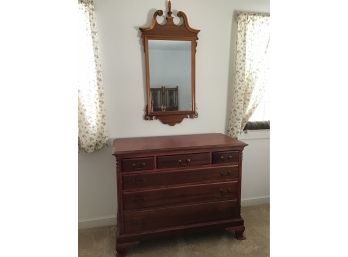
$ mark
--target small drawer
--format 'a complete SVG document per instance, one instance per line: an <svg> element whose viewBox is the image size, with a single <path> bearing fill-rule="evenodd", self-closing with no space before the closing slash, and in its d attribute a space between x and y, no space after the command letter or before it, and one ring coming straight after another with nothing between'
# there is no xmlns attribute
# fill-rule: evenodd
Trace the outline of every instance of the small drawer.
<svg viewBox="0 0 348 257"><path fill-rule="evenodd" d="M180 155L162 156L158 157L157 162L157 168L161 169L162 168L187 168L193 166L197 166L210 164L210 157L209 153L198 153L196 154L186 154Z"/></svg>
<svg viewBox="0 0 348 257"><path fill-rule="evenodd" d="M135 171L146 170L150 170L154 169L154 158L152 157L147 157L149 158L145 158L127 159L123 159L122 162L122 170L125 171Z"/></svg>
<svg viewBox="0 0 348 257"><path fill-rule="evenodd" d="M213 162L214 164L219 163L238 163L239 161L239 152L237 151L222 151L220 152L213 152Z"/></svg>

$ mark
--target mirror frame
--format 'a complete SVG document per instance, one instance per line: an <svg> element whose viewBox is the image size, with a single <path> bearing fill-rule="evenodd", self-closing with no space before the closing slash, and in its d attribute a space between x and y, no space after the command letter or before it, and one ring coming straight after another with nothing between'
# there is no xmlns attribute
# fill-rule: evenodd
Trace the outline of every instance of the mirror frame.
<svg viewBox="0 0 348 257"><path fill-rule="evenodd" d="M193 29L189 26L187 17L185 13L181 11L177 12L177 17L181 18L179 24L174 24L171 8L171 4L170 0L168 2L168 10L164 24L159 24L156 17L164 15L162 10L156 10L152 18L152 23L150 27L140 28L143 43L145 58L146 84L146 99L145 114L144 119L147 120L159 119L163 124L167 124L173 126L178 123L179 123L185 118L197 118L198 116L196 109L195 94L195 57L198 37L197 35L200 30ZM150 102L151 104L150 75L149 58L148 41L150 40L168 40L187 41L191 41L191 71L192 109L187 111L162 111L152 112Z"/></svg>

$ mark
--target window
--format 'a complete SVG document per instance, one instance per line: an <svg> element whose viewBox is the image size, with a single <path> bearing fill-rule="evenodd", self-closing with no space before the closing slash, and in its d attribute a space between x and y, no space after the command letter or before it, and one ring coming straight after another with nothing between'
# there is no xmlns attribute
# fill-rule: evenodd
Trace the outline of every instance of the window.
<svg viewBox="0 0 348 257"><path fill-rule="evenodd" d="M267 82L265 86L265 91L263 96L260 102L252 115L249 119L245 127L244 126L244 130L255 130L266 129L270 129L270 90L269 84L267 79Z"/></svg>
<svg viewBox="0 0 348 257"><path fill-rule="evenodd" d="M262 129L269 128L269 104L270 100L269 95L268 76L269 72L269 53L268 48L270 40L270 27L269 14L263 13L256 13L240 12L236 14L237 27L236 31L237 35L236 46L235 65L231 67L234 69L234 83L232 87L232 105L228 127L227 131L229 135L236 138L246 129Z"/></svg>

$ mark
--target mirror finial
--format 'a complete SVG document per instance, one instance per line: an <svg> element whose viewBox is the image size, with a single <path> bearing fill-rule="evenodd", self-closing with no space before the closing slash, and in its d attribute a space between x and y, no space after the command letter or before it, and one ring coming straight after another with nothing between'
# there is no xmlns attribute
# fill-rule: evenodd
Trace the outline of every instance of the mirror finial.
<svg viewBox="0 0 348 257"><path fill-rule="evenodd" d="M167 13L170 18L172 14L171 9L171 2L172 1L168 0L167 4L168 2L168 12Z"/></svg>

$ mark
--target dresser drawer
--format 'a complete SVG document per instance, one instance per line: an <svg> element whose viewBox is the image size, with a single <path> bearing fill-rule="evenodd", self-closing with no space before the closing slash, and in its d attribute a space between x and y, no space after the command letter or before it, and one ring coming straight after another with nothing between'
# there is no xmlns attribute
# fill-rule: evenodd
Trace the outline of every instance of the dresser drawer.
<svg viewBox="0 0 348 257"><path fill-rule="evenodd" d="M235 163L239 162L239 152L237 151L221 151L219 152L213 152L213 162L214 164L221 163Z"/></svg>
<svg viewBox="0 0 348 257"><path fill-rule="evenodd" d="M142 189L151 188L162 187L174 185L178 185L194 183L202 183L222 181L237 179L239 176L239 165L234 166L218 167L213 168L197 169L190 169L171 171L154 172L150 172L139 174L125 174L122 176L123 182L123 189L126 190Z"/></svg>
<svg viewBox="0 0 348 257"><path fill-rule="evenodd" d="M197 166L210 164L210 154L208 153L199 153L195 154L187 154L177 155L159 156L157 160L157 168L176 168L181 167L179 168L186 167Z"/></svg>
<svg viewBox="0 0 348 257"><path fill-rule="evenodd" d="M239 218L239 208L236 200L230 200L228 201L181 206L142 211L126 211L124 216L125 232L128 233L132 233L157 230L162 229L170 229L170 227L197 224L207 222L226 220L235 218Z"/></svg>
<svg viewBox="0 0 348 257"><path fill-rule="evenodd" d="M208 202L237 199L238 195L238 181L230 181L232 182L227 182L199 185L186 186L171 188L167 188L143 191L135 192L123 192L123 202L125 210L130 210L150 208L183 204L189 204L203 202Z"/></svg>
<svg viewBox="0 0 348 257"><path fill-rule="evenodd" d="M154 158L152 157L149 157L145 158L141 158L127 159L123 159L122 162L122 171L135 171L146 170L150 170L154 169Z"/></svg>

